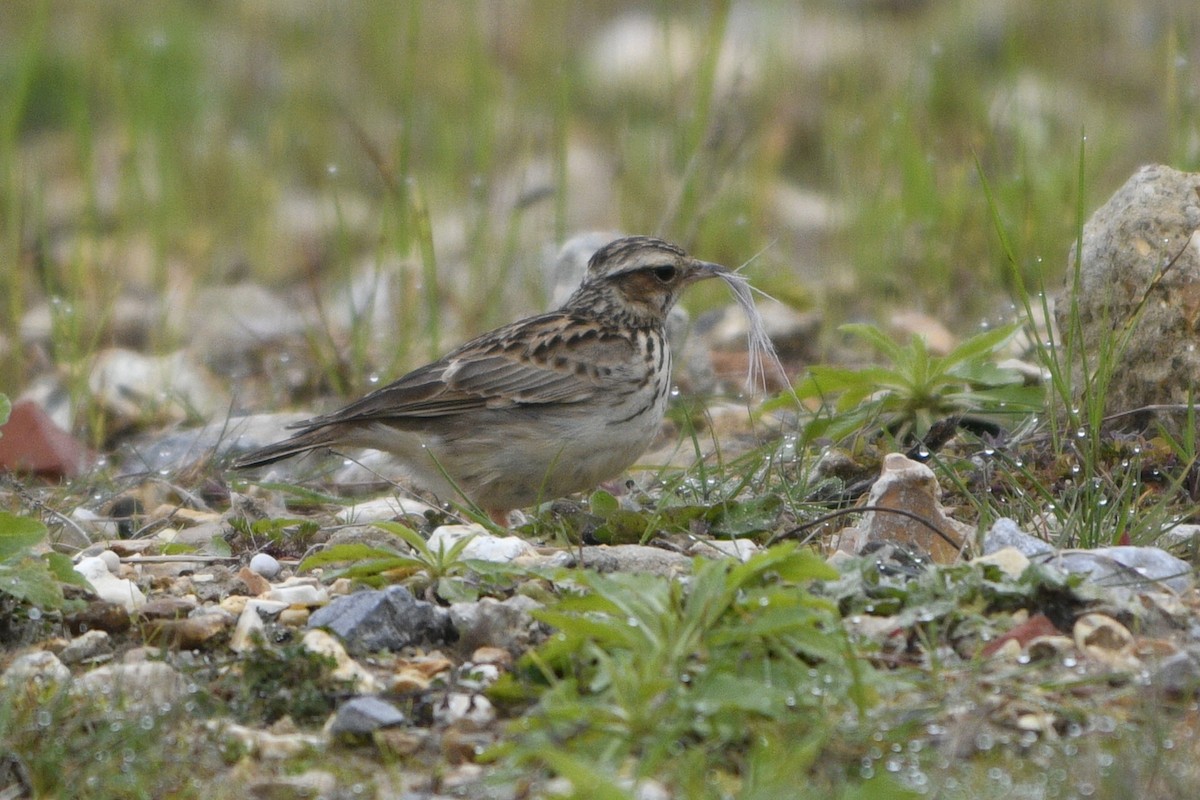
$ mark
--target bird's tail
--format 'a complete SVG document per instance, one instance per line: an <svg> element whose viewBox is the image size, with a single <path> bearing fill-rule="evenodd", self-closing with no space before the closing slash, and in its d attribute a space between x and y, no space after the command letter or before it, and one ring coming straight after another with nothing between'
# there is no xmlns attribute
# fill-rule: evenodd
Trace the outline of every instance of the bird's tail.
<svg viewBox="0 0 1200 800"><path fill-rule="evenodd" d="M334 444L336 437L329 428L322 426L306 428L286 439L249 452L235 459L231 465L234 469L245 469L268 465L290 457Z"/></svg>

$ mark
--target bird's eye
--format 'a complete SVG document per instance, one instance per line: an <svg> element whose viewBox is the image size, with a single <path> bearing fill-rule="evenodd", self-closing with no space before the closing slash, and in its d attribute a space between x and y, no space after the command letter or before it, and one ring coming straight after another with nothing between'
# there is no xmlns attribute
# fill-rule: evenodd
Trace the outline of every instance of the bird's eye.
<svg viewBox="0 0 1200 800"><path fill-rule="evenodd" d="M655 277L660 283L667 284L672 282L676 279L678 272L676 267L668 265L653 268L652 272Z"/></svg>

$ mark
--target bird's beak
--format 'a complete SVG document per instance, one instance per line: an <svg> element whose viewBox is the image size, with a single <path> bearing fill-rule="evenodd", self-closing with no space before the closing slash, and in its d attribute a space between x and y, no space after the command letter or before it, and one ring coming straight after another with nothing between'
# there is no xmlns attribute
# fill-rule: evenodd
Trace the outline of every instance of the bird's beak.
<svg viewBox="0 0 1200 800"><path fill-rule="evenodd" d="M729 269L721 265L715 263L696 260L692 263L693 269L691 282L697 281L716 276L729 272Z"/></svg>

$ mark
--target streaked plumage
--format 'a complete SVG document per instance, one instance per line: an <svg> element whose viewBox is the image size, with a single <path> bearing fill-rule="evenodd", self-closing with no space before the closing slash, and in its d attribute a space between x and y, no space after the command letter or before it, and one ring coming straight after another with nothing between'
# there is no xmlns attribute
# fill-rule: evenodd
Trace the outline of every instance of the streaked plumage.
<svg viewBox="0 0 1200 800"><path fill-rule="evenodd" d="M397 455L417 483L445 499L457 499L454 485L496 519L509 510L593 487L629 467L644 451L659 430L669 394L671 358L663 327L667 315L686 285L727 271L723 267L691 258L678 247L651 237L627 237L607 244L592 256L583 284L558 310L512 323L470 341L435 362L419 368L335 412L300 423L293 437L240 457L234 467L254 467L322 447L364 447Z"/></svg>

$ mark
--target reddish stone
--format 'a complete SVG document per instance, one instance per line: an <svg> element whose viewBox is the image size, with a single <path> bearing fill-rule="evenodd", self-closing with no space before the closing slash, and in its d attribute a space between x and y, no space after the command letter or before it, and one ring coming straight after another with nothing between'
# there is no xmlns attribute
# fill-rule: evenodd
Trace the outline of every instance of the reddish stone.
<svg viewBox="0 0 1200 800"><path fill-rule="evenodd" d="M53 480L77 476L91 463L92 455L80 441L57 425L37 403L26 400L13 404L9 421L0 428L0 471L31 473Z"/></svg>
<svg viewBox="0 0 1200 800"><path fill-rule="evenodd" d="M1031 640L1043 636L1059 635L1063 633L1043 614L1039 613L1031 617L1026 621L1016 626L984 647L981 655L986 658L992 655L1010 640L1016 640L1023 649Z"/></svg>

